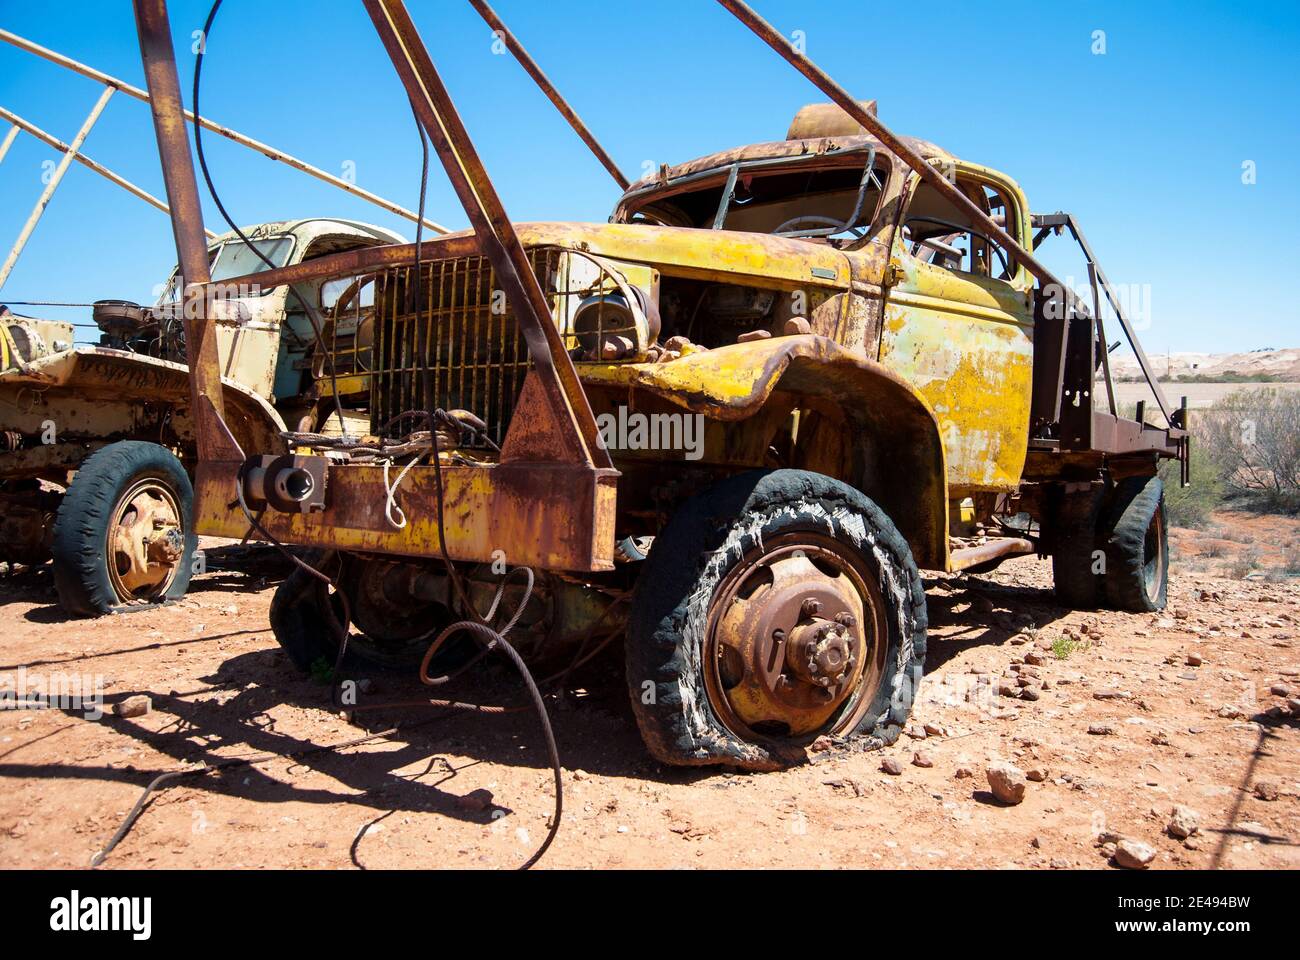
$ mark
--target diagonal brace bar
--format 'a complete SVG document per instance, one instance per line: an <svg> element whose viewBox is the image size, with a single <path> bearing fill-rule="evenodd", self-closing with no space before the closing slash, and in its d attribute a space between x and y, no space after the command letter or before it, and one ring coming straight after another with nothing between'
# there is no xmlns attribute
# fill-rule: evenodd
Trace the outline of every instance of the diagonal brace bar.
<svg viewBox="0 0 1300 960"><path fill-rule="evenodd" d="M551 316L550 305L478 154L402 0L362 0L421 121L468 216L483 253L491 263L516 318L535 365L538 380L550 407L581 457L599 467L612 467L608 452L602 447L591 407Z"/></svg>
<svg viewBox="0 0 1300 960"><path fill-rule="evenodd" d="M73 158L106 179L166 214L170 215L170 209L167 204L147 191L87 156L84 152L76 152ZM10 121L14 125L13 132L24 131L51 147L62 152L71 151L70 146L36 125L5 108L0 106L0 118ZM207 229L205 234L211 239L215 239L219 234ZM0 160L3 159L5 145L0 142Z"/></svg>
<svg viewBox="0 0 1300 960"><path fill-rule="evenodd" d="M0 161L2 163L13 143L16 139L20 130L19 124L15 121L6 135L4 139L0 144Z"/></svg>
<svg viewBox="0 0 1300 960"><path fill-rule="evenodd" d="M959 209L997 241L1045 285L1054 285L1069 294L1057 278L1027 250L939 171L898 137L843 88L742 0L717 0L724 7L815 85L851 117Z"/></svg>
<svg viewBox="0 0 1300 960"><path fill-rule="evenodd" d="M473 7L501 40L528 74L556 108L615 181L621 190L627 190L630 182L613 159L519 41L485 0L468 0Z"/></svg>
<svg viewBox="0 0 1300 960"><path fill-rule="evenodd" d="M285 152L217 123L206 117L197 117L189 110L183 108L183 116L192 123L200 123L205 129L328 184L412 222L419 220L417 214L397 204L303 161ZM26 39L6 30L0 29L0 40L96 82L117 88L122 94L148 104L151 98L147 91ZM427 218L422 221L425 227L443 235L451 233L450 229Z"/></svg>

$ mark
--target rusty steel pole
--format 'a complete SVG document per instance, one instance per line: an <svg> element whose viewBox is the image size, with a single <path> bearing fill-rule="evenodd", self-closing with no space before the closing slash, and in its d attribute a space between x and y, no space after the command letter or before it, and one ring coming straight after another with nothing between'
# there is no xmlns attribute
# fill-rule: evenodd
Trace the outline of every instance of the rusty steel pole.
<svg viewBox="0 0 1300 960"><path fill-rule="evenodd" d="M482 253L490 263L517 319L550 411L557 416L559 435L572 443L572 450L554 452L559 459L583 459L600 467L613 466L609 454L600 443L596 422L587 397L551 315L551 309L532 266L486 170L402 0L362 0L365 7L471 223Z"/></svg>
<svg viewBox="0 0 1300 960"><path fill-rule="evenodd" d="M102 113L108 101L116 90L112 87L106 87L92 109L71 143L64 152L55 170L46 185L14 244L0 269L0 289L4 286L12 270L76 155Z"/></svg>
<svg viewBox="0 0 1300 960"><path fill-rule="evenodd" d="M1044 284L1056 285L1063 293L1068 293L1054 274L953 184L937 169L907 145L804 54L742 0L717 0L723 6L815 85L851 117L939 192L985 230Z"/></svg>
<svg viewBox="0 0 1300 960"><path fill-rule="evenodd" d="M183 285L182 305L187 347L192 406L200 461L243 460L242 453L224 426L224 409L215 323L207 316L209 305L205 287L211 280L203 219L165 0L133 0L144 71L146 78Z"/></svg>
<svg viewBox="0 0 1300 960"><path fill-rule="evenodd" d="M183 110L186 120L199 123L207 130L308 175L412 222L419 221L417 214L395 203L303 161L285 152L204 117L196 117L190 110ZM148 92L78 61L0 28L0 40L96 82L115 87L123 94L145 103L150 99ZM427 218L422 221L425 227L439 234L449 234L452 230Z"/></svg>
<svg viewBox="0 0 1300 960"><path fill-rule="evenodd" d="M471 5L494 32L604 167L623 191L631 184L616 163L514 35L485 0L468 0Z"/></svg>

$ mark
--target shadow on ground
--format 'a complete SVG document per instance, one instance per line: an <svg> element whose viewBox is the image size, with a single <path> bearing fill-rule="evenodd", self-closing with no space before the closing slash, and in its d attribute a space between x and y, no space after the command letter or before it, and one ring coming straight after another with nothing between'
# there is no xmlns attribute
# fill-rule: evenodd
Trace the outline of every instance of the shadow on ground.
<svg viewBox="0 0 1300 960"><path fill-rule="evenodd" d="M73 763L23 764L17 748L0 757L0 776L55 780L76 779L132 784L142 789L163 771L235 756L266 755L271 761L184 778L186 788L234 796L260 803L346 803L374 808L377 822L397 812L429 812L462 821L487 825L511 812L509 796L485 798L456 780L464 768L484 762L545 772L549 768L538 719L528 703L518 676L504 659L488 661L454 689L439 689L436 694L469 702L519 708L497 715L470 714L425 706L390 706L353 712L354 733L320 740L339 743L374 732L384 732L379 748L319 749L323 744L283 731L270 711L283 704L337 715L330 687L301 676L275 647L232 655L191 691L118 691L108 698L109 705L142 692L152 697L154 714L170 718L158 731L107 714L101 722L175 762L151 764L149 769ZM620 649L615 645L547 695L547 705L565 769L672 784L711 781L720 788L748 775L718 768L672 768L658 764L645 750L628 704ZM1040 627L1064 615L1050 591L1008 586L969 577L928 583L931 626L942 634L931 638L926 668L930 673L973 645L1002 644L1030 623ZM287 562L247 548L219 548L208 553L209 573L194 585L198 594L259 591L285 574ZM372 676L354 707L426 700L430 692L412 676L383 673ZM50 593L48 569L18 575L0 586L0 605ZM233 634L223 634L37 664L61 664L171 646L204 643ZM28 613L40 622L58 622L45 606Z"/></svg>

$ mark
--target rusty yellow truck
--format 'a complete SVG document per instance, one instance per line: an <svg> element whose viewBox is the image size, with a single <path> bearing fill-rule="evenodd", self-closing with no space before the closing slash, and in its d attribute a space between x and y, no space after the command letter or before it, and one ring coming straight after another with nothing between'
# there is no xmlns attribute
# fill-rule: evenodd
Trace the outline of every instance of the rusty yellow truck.
<svg viewBox="0 0 1300 960"><path fill-rule="evenodd" d="M415 667L432 687L451 682L448 641L468 638L509 657L523 677L546 732L559 795L559 760L529 663L555 664L560 677L621 638L631 703L648 749L665 763L770 769L797 761L817 738L892 742L907 719L926 656L927 614L921 570L983 571L1017 554L1050 557L1062 602L1150 611L1164 606L1168 561L1159 461L1189 459L1184 410L1172 410L1153 383L1164 426L1121 416L1113 404L1100 299L1115 295L1071 215L1035 215L1015 180L923 141L897 136L740 0L718 1L831 98L799 113L785 139L700 158L628 183L508 32L495 29L624 188L608 224L513 223L402 0L361 0L412 107L426 157L436 152L472 227L461 234L353 250L224 279L265 288L325 284L342 291L314 329L316 394L333 404L340 427L285 430L286 450L248 435L242 410L222 395L220 329L244 322L212 277L165 2L135 0L137 26L188 309L184 321L196 451L192 524L201 535L260 538L299 551L271 606L271 629L299 668L366 662ZM1061 285L1035 254L1041 241L1068 229L1086 251L1094 304ZM1140 361L1141 347L1115 306Z"/></svg>
<svg viewBox="0 0 1300 960"><path fill-rule="evenodd" d="M1044 316L1061 307L1059 294L1044 293L1016 258L841 112L819 105L800 112L787 137L665 168L626 189L608 224L519 224L517 230L618 476L617 498L599 518L609 561L582 574L566 568L569 530L507 513L484 517L471 490L447 506L448 538L484 562L469 569L470 600L485 609L499 587L516 603L526 596L520 579L507 585L492 558L539 568L513 640L528 655L561 659L594 634L624 633L629 691L646 743L665 762L772 766L820 735L892 741L906 717L927 646L922 570L988 570L1009 556L1050 555L1059 594L1065 604L1151 611L1164 606L1167 555L1158 460L1184 455L1180 436L1093 409L1092 382L1100 360L1094 325L1081 313L1064 342ZM369 438L420 440L411 410L446 411L475 429L437 428L442 463L503 467L521 455L518 411L533 363L492 268L460 234L425 242L419 264L355 271L327 323L360 331L345 364L351 393L367 397ZM327 564L349 601L350 655L387 665L418 662L433 632L462 615L443 563L378 553L398 530L378 493L371 503L348 501L320 502L349 532L313 526L304 512L284 534L308 546L336 545ZM303 670L338 655L340 609L323 582L300 571L281 587L271 614L277 638ZM1029 203L1014 179L917 139L909 144L1027 246L1036 230ZM438 515L416 487L392 483L409 459L395 460L387 482L412 534L436 541ZM242 537L248 520L223 506L203 519L211 531ZM588 490L549 488L581 514ZM299 443L341 455L339 445L304 435Z"/></svg>

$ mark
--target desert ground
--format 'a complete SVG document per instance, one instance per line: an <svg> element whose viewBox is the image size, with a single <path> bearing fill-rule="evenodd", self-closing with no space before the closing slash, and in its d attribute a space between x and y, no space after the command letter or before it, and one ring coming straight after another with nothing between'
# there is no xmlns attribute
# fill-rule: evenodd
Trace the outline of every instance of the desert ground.
<svg viewBox="0 0 1300 960"><path fill-rule="evenodd" d="M1169 402L1178 406L1181 397L1187 396L1189 409L1195 410L1208 408L1233 393L1243 390L1271 389L1290 392L1300 391L1300 382L1288 381L1252 383L1200 383L1196 382L1186 383L1161 381L1163 389ZM1117 382L1115 386L1116 399L1121 409L1130 409L1136 402L1145 400L1150 411L1149 422L1159 422L1159 416L1150 388L1143 382ZM1099 395L1096 399L1099 406L1105 403L1104 394L1099 386Z"/></svg>
<svg viewBox="0 0 1300 960"><path fill-rule="evenodd" d="M1300 549L1300 520L1220 512L1209 531L1173 530L1169 609L1152 615L1065 611L1054 604L1048 564L1021 558L986 576L934 576L928 580L931 630L926 673L908 732L883 752L858 752L843 744L819 743L804 764L777 774L665 768L646 755L627 704L619 649L587 666L548 698L564 766L564 816L542 867L855 867L1119 869L1123 849L1151 852L1150 868L1300 868L1300 580L1292 566ZM332 707L329 686L297 674L278 651L267 627L268 604L285 566L269 551L215 548L211 567L178 605L92 621L65 619L45 569L0 578L1 677L99 677L109 706L143 694L152 704L144 715L89 720L73 709L0 710L0 867L86 867L109 840L148 782L167 771L218 758L272 755L269 761L176 780L157 793L103 868L303 867L316 868L510 867L521 863L543 837L552 802L550 774L533 714L447 716L427 707L342 715ZM485 670L456 695L486 703L520 704L520 685L505 664ZM986 769L1007 761L1026 774L1024 799L1008 806L992 796ZM418 682L379 674L361 686L372 702L421 697ZM310 746L339 743L397 726L398 730L362 747L302 754Z"/></svg>

